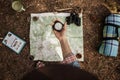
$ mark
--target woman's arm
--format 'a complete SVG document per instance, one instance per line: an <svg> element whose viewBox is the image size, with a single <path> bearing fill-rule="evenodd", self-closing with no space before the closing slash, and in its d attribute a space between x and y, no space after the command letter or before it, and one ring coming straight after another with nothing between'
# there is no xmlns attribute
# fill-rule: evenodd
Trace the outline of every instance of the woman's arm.
<svg viewBox="0 0 120 80"><path fill-rule="evenodd" d="M59 32L55 30L53 30L55 34L55 35L60 42L62 50L63 56L64 58L68 56L68 55L72 53L72 52L69 45L66 35L66 28L67 26L65 22L63 29L61 29L63 30Z"/></svg>

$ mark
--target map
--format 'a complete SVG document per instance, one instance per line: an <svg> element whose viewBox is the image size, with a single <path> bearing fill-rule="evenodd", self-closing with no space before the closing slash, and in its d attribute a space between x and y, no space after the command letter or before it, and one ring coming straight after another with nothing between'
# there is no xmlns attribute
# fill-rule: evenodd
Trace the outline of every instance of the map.
<svg viewBox="0 0 120 80"><path fill-rule="evenodd" d="M60 13L53 12L49 13L32 13L31 15L30 32L30 53L33 57L34 55L34 60L52 61L61 61L63 60L62 51L60 44L58 40L55 36L52 29L52 24L55 20L59 20L63 23L65 23L65 18L68 16L70 16L70 13ZM76 60L80 61L84 61L84 56L83 52L84 54L83 45L83 34L82 17L82 13L80 13L79 16L81 19L81 26L77 26L73 23L74 24L67 25L67 31L66 35L71 49L73 53L73 54L78 55L78 53L81 57Z"/></svg>

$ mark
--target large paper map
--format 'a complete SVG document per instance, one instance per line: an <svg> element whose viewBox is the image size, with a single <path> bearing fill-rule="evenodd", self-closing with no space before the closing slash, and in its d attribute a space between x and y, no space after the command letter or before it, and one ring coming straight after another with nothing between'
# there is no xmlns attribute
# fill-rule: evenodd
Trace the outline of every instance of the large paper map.
<svg viewBox="0 0 120 80"><path fill-rule="evenodd" d="M62 61L63 59L62 52L60 44L58 40L55 36L52 30L51 22L52 24L54 20L58 19L63 23L65 22L65 18L71 14L69 13L54 13L50 12L52 13L44 13L34 14L36 13L31 14L31 18L30 31L30 54L34 56L34 60L52 61ZM79 15L81 19L81 26L77 26L74 24L67 25L67 31L66 35L71 48L73 53L76 55L76 54L80 54L81 56L81 58L78 58L79 61L83 61L84 60L83 47L83 33L82 18L82 14L79 14Z"/></svg>

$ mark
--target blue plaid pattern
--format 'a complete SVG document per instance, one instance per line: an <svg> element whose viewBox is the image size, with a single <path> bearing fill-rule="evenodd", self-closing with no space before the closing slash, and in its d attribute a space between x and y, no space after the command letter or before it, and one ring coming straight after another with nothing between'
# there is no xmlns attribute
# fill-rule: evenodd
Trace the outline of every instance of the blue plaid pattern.
<svg viewBox="0 0 120 80"><path fill-rule="evenodd" d="M117 37L116 29L117 28L109 25L105 25L103 31L103 35L104 39L106 37Z"/></svg>
<svg viewBox="0 0 120 80"><path fill-rule="evenodd" d="M120 39L120 28L118 28L118 36Z"/></svg>
<svg viewBox="0 0 120 80"><path fill-rule="evenodd" d="M120 15L118 14L113 14L109 15L107 18L106 16L105 23L109 23L114 24L120 26Z"/></svg>
<svg viewBox="0 0 120 80"><path fill-rule="evenodd" d="M103 40L101 46L99 48L99 53L102 54L106 55L107 56L112 56L116 57L118 53L119 40L118 42L117 37L119 36L120 38L120 27L119 29L120 23L120 15L118 14L113 14L109 15L107 18L106 16L105 23L107 25L104 26L103 33L103 38L105 38L105 40ZM115 39L116 37L116 41Z"/></svg>
<svg viewBox="0 0 120 80"><path fill-rule="evenodd" d="M102 41L102 43L99 49L99 53L102 54L106 55L107 56L112 56L116 57L118 52L118 48L119 42L116 40L106 40Z"/></svg>

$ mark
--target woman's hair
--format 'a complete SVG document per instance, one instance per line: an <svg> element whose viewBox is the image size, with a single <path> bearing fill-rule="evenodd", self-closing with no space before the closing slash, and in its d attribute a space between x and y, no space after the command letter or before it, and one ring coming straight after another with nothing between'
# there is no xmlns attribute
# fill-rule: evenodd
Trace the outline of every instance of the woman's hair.
<svg viewBox="0 0 120 80"><path fill-rule="evenodd" d="M36 69L35 69L30 72L23 76L22 80L50 80L50 79L38 70Z"/></svg>
<svg viewBox="0 0 120 80"><path fill-rule="evenodd" d="M50 64L52 65L46 65L48 66L39 69L35 69L25 75L22 79L23 80L98 80L98 78L94 75L88 72L87 72L84 70L74 67L73 67L69 65L54 64Z"/></svg>

